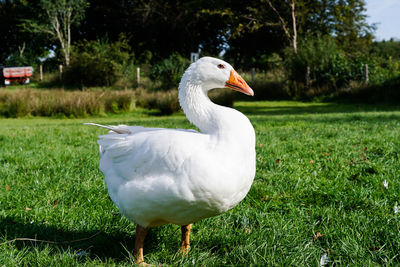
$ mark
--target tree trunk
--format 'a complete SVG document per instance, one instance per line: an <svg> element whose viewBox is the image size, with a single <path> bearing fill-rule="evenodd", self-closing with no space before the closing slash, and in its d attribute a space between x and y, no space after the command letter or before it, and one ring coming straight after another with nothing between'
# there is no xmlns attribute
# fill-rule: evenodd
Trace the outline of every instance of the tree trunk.
<svg viewBox="0 0 400 267"><path fill-rule="evenodd" d="M292 40L293 44L294 53L297 54L297 35L296 22L295 9L295 5L294 0L292 0L291 4L292 14L293 36Z"/></svg>
<svg viewBox="0 0 400 267"><path fill-rule="evenodd" d="M71 23L71 10L68 10L67 14L65 14L59 18L57 13L52 14L52 26L59 41L60 42L61 50L64 56L65 66L68 67L70 63L70 53L71 33L70 29ZM51 15L48 12L49 16Z"/></svg>
<svg viewBox="0 0 400 267"><path fill-rule="evenodd" d="M286 22L275 7L273 5L270 0L265 0L268 2L267 3L277 16L278 16L280 24L289 42L291 42L294 51L297 55L297 32L296 23L295 8L295 4L294 0L291 0L290 4L291 8L292 21L293 33L290 32L288 26Z"/></svg>
<svg viewBox="0 0 400 267"><path fill-rule="evenodd" d="M19 57L22 58L23 56L23 55L25 48L26 44L24 41L21 48L21 46L18 46L19 53Z"/></svg>
<svg viewBox="0 0 400 267"><path fill-rule="evenodd" d="M70 61L71 43L71 22L72 10L70 9L68 9L67 16L67 20L65 24L66 24L67 28L67 33L66 56L66 63L65 61L67 68L69 65Z"/></svg>

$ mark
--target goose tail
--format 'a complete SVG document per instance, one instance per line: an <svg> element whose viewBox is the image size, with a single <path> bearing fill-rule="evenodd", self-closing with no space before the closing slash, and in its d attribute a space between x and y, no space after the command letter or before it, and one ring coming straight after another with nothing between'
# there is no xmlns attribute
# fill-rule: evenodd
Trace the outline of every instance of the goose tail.
<svg viewBox="0 0 400 267"><path fill-rule="evenodd" d="M112 131L118 134L131 134L131 131L125 127L115 126L108 125L104 125L93 123L84 123L84 125L88 125L93 126L104 128Z"/></svg>

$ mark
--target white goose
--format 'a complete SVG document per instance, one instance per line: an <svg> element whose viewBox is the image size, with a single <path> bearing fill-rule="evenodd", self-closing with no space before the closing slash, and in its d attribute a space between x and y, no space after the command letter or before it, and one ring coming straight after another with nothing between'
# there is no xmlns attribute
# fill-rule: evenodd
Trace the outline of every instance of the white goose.
<svg viewBox="0 0 400 267"><path fill-rule="evenodd" d="M135 256L138 263L144 263L143 254L143 244L148 228L170 223L180 225L182 232L181 250L186 253L190 247L189 236L192 223L202 219L220 214L234 207L246 196L254 179L256 167L255 152L255 132L248 118L236 110L213 104L206 93L213 88L227 87L252 96L254 92L229 64L219 59L208 57L203 57L191 65L185 72L179 85L179 98L180 104L189 121L199 128L200 132L192 130L153 128L147 128L139 126L106 126L90 123L111 130L108 134L99 137L100 153L100 169L104 174L110 197L123 215L137 224L135 246Z"/></svg>

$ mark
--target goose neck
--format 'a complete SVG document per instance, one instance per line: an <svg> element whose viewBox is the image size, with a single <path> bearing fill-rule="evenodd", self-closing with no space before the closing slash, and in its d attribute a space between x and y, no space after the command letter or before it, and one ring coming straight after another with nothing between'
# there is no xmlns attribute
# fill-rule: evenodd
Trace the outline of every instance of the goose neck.
<svg viewBox="0 0 400 267"><path fill-rule="evenodd" d="M182 84L181 82L179 90L179 100L181 107L189 121L193 124L199 128L202 133L211 133L219 130L219 121L217 117L221 107L213 103L209 98L207 94L207 91L202 88L201 84L190 83Z"/></svg>

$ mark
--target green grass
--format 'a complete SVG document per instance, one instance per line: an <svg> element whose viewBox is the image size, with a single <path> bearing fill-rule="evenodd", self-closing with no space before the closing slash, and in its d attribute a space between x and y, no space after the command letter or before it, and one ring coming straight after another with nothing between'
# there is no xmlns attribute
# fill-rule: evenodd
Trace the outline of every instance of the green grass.
<svg viewBox="0 0 400 267"><path fill-rule="evenodd" d="M327 253L330 265L395 265L400 263L400 213L394 214L394 205L400 205L400 106L287 102L239 102L234 106L249 116L255 128L257 136L257 174L249 194L237 207L222 215L195 223L191 239L192 249L186 257L178 254L180 235L178 226L170 225L152 229L145 242L145 260L152 264L195 266L255 265L260 266L318 266L322 255ZM181 113L168 117L151 117L143 111L129 114L114 115L107 117L79 119L35 118L11 119L0 119L0 265L9 266L31 265L36 266L112 265L125 266L131 265L135 225L119 215L118 211L109 198L98 164L99 157L96 139L104 130L81 125L90 121L108 124L134 124L148 126L179 128L192 128ZM57 243L22 241L6 242L17 238L33 238ZM382 184L385 179L389 184L386 190Z"/></svg>

